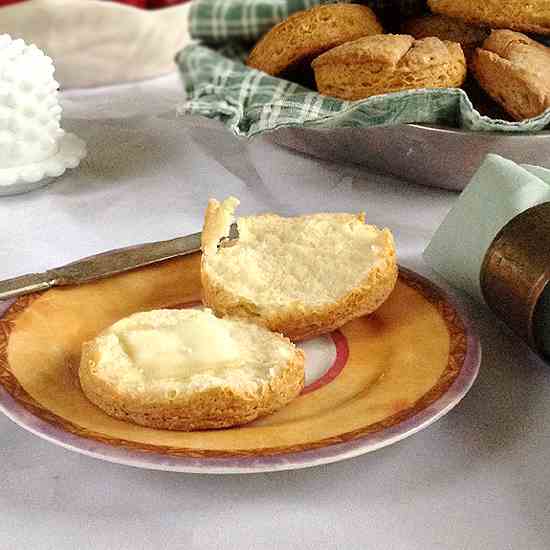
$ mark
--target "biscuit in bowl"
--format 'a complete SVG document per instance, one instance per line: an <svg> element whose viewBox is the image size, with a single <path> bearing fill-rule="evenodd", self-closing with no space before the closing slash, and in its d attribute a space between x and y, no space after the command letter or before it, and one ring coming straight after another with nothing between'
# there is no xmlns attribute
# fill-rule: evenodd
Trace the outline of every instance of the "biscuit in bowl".
<svg viewBox="0 0 550 550"><path fill-rule="evenodd" d="M328 4L314 7L308 10L295 13L268 31L253 48L246 62L248 66L265 72L273 76L279 75L309 61L323 52L341 44L365 36L382 33L383 29L376 16L367 6L352 4Z"/></svg>
<svg viewBox="0 0 550 550"><path fill-rule="evenodd" d="M469 24L463 20L442 15L432 14L413 18L407 20L402 24L401 29L402 33L410 35L417 39L421 39L431 37L436 37L443 40L460 43L467 61L469 65L477 47L489 36L489 28L476 26Z"/></svg>
<svg viewBox="0 0 550 550"><path fill-rule="evenodd" d="M432 12L462 19L474 24L485 25L495 29L510 29L547 35L550 35L550 2L546 0L458 0L428 0L428 4Z"/></svg>
<svg viewBox="0 0 550 550"><path fill-rule="evenodd" d="M365 224L364 214L324 213L286 218L273 214L242 217L237 220L238 238L228 239L237 199L230 198L221 203L213 199L209 201L203 230L201 278L203 290L203 301L219 315L246 318L286 335L294 341L329 332L340 327L352 319L374 312L387 298L395 286L398 272L393 238L390 231Z"/></svg>
<svg viewBox="0 0 550 550"><path fill-rule="evenodd" d="M507 30L498 30L492 32L483 44L482 48L477 49L473 62L474 75L482 88L517 121L537 116L550 107L550 49L536 41L520 33Z"/></svg>
<svg viewBox="0 0 550 550"><path fill-rule="evenodd" d="M395 35L390 34L365 37L332 49L316 58L312 64L319 93L346 100L358 100L381 94L413 89L459 87L464 83L466 75L466 60L460 44L432 37L416 40L411 35Z"/></svg>
<svg viewBox="0 0 550 550"><path fill-rule="evenodd" d="M219 319L210 310L184 309L180 310L157 310L137 313L115 323L91 341L84 344L79 370L80 385L87 398L110 416L152 428L187 431L220 428L241 425L278 410L300 394L304 383L304 353L286 338L249 321L243 320Z"/></svg>

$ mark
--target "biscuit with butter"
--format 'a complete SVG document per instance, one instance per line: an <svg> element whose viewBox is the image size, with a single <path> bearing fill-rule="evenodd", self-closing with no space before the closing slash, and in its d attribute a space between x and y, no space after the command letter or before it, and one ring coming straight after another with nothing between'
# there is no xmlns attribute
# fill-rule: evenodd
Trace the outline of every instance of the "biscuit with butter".
<svg viewBox="0 0 550 550"><path fill-rule="evenodd" d="M459 87L464 83L466 75L466 60L460 44L432 37L416 40L411 35L393 35L389 34L362 38L335 48L317 57L312 64L319 93L346 100L358 100L381 94L413 89Z"/></svg>
<svg viewBox="0 0 550 550"><path fill-rule="evenodd" d="M84 344L79 370L81 388L88 399L108 414L120 419L155 428L187 431L220 428L244 424L277 410L299 395L304 385L304 353L286 338L249 321L243 320L219 319L208 310L186 309L182 310L159 310L137 313L115 323L91 341Z"/></svg>
<svg viewBox="0 0 550 550"><path fill-rule="evenodd" d="M273 76L279 75L309 61L325 51L344 43L364 36L383 33L383 29L372 10L366 6L354 4L338 4L333 4L317 6L308 10L295 13L269 30L260 40L252 50L246 62L248 66L265 72Z"/></svg>
<svg viewBox="0 0 550 550"><path fill-rule="evenodd" d="M517 121L537 116L550 107L550 48L543 45L518 32L506 30L498 30L492 32L490 36L476 52L473 63L474 74L481 87Z"/></svg>

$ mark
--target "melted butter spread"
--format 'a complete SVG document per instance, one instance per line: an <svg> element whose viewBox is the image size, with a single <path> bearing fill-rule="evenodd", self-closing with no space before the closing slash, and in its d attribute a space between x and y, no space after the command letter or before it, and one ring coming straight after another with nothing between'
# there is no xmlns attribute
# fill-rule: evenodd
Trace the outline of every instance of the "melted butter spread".
<svg viewBox="0 0 550 550"><path fill-rule="evenodd" d="M184 378L208 369L224 366L228 366L239 358L239 354L237 344L228 331L216 318L199 317L177 325L155 328L136 328L119 335L119 339L129 357L137 368L141 369L146 377L150 379Z"/></svg>

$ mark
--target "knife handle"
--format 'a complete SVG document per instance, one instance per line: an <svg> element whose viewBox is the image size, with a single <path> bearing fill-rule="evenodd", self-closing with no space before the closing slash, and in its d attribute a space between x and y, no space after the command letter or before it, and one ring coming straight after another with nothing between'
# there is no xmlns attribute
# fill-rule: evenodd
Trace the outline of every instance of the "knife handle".
<svg viewBox="0 0 550 550"><path fill-rule="evenodd" d="M43 274L33 274L20 276L0 282L0 301L18 297L19 296L48 289L55 285L55 281L45 273Z"/></svg>

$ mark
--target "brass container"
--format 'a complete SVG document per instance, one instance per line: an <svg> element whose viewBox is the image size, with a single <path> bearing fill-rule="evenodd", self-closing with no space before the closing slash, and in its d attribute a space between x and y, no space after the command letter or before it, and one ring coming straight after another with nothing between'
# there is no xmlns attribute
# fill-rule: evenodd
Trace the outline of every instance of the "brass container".
<svg viewBox="0 0 550 550"><path fill-rule="evenodd" d="M496 315L501 319L534 350L546 359L550 359L550 333L546 336L546 330L550 328L550 286L548 282L550 278L550 203L543 203L525 211L508 222L496 236L485 256L480 275L481 288L486 302Z"/></svg>

